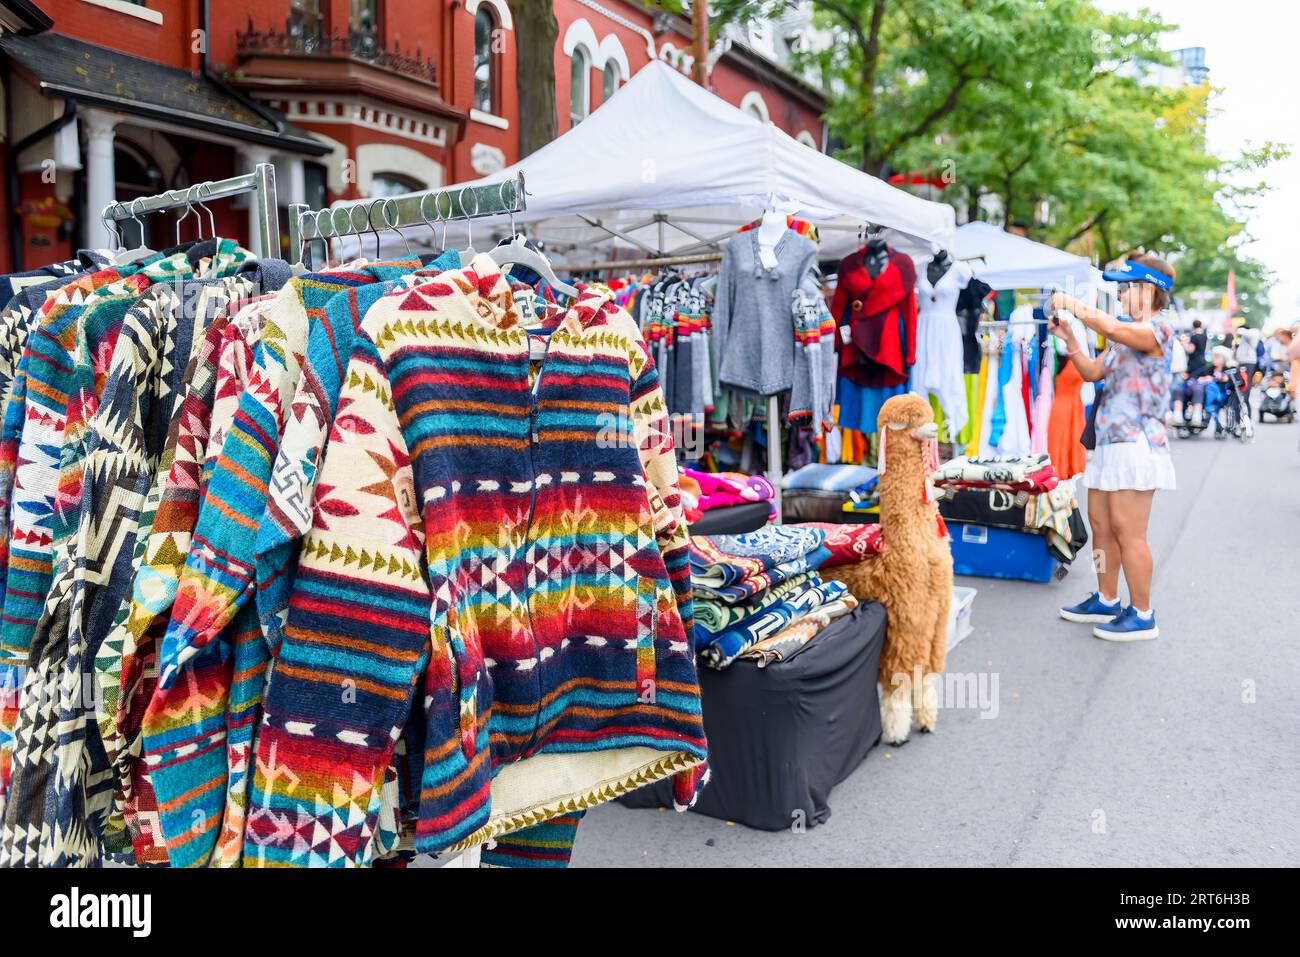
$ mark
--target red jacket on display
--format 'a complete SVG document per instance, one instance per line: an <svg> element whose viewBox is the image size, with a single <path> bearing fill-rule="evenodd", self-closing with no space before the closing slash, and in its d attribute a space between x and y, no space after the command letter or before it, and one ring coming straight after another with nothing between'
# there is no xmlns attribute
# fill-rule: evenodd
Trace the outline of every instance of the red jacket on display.
<svg viewBox="0 0 1300 957"><path fill-rule="evenodd" d="M873 278L865 266L865 250L859 250L842 260L838 273L838 283L832 301L832 312L840 325L850 328L848 341L837 339L840 374L861 386L894 386L907 384L910 368L915 362L917 307L915 296L916 271L912 260L905 254L889 249L889 262L879 275Z"/></svg>

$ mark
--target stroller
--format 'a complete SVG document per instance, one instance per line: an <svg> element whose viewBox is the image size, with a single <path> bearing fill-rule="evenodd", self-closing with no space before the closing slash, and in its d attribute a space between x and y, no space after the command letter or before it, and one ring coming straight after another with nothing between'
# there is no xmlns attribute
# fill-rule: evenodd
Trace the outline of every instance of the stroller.
<svg viewBox="0 0 1300 957"><path fill-rule="evenodd" d="M1199 425L1194 422L1190 406L1184 408L1182 421L1176 424L1178 436L1186 440L1213 426L1215 440L1223 440L1230 435L1245 443L1252 442L1255 436L1253 422L1247 411L1246 391L1249 387L1243 370L1239 367L1228 368L1225 381L1215 381L1207 390L1203 418Z"/></svg>
<svg viewBox="0 0 1300 957"><path fill-rule="evenodd" d="M1213 383L1217 387L1212 397L1208 389L1205 410L1207 420L1213 421L1215 430L1214 436L1216 440L1226 439L1230 435L1246 444L1254 440L1254 425L1248 410L1247 396L1250 385L1244 369L1233 367L1228 370L1225 383Z"/></svg>
<svg viewBox="0 0 1300 957"><path fill-rule="evenodd" d="M1261 423L1265 422L1265 414L1270 415L1278 422L1294 422L1296 413L1295 404L1287 388L1285 380L1280 374L1272 377L1270 383L1263 389L1259 405L1258 416Z"/></svg>

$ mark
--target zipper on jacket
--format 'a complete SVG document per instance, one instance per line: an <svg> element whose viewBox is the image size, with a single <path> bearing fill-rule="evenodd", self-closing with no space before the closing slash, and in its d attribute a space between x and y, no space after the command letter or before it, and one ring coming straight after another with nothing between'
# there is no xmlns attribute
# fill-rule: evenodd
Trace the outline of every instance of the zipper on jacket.
<svg viewBox="0 0 1300 957"><path fill-rule="evenodd" d="M532 544L532 530L538 494L537 481L536 448L539 443L538 422L538 399L546 358L549 353L549 340L540 358L537 373L530 390L529 407L529 449L528 456L530 475L530 502L524 542L525 555ZM534 645L534 671L537 680L538 690L533 729L528 742L514 760L519 760L528 755L536 742L539 729L544 694L541 677L542 671L541 646L536 634L531 605L531 590L525 590L524 603L528 618L530 635ZM528 352L526 360L526 374L531 371L533 337L526 333Z"/></svg>

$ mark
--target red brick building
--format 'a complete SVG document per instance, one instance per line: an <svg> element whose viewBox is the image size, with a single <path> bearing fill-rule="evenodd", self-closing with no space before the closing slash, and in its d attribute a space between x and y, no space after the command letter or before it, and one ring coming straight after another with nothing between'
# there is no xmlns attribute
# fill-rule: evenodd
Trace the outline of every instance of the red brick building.
<svg viewBox="0 0 1300 957"><path fill-rule="evenodd" d="M53 25L19 19L0 40L3 57L3 155L9 175L0 203L10 227L0 237L0 265L35 265L106 240L97 216L103 204L244 172L260 161L275 163L280 206L299 200L317 207L339 198L387 194L457 182L493 171L519 158L515 27L508 0L265 0L244 6L205 0L39 0L38 8ZM555 0L557 122L560 133L579 122L653 57L690 72L690 22L634 0ZM816 88L779 66L778 47L734 33L710 52L710 84L716 94L820 148L824 99ZM214 203L219 232L246 238L248 204ZM170 244L174 220L157 215L146 220L150 244Z"/></svg>

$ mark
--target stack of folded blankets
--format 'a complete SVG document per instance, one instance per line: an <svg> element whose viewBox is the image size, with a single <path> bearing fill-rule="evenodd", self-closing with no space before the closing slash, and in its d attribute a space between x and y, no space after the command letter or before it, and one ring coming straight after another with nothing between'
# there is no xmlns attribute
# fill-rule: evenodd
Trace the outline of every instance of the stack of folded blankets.
<svg viewBox="0 0 1300 957"><path fill-rule="evenodd" d="M823 581L818 573L821 568L860 561L880 552L883 545L879 526L816 524L769 526L755 532L738 535L694 536L690 545L692 580L695 597L695 644L703 665L722 670L741 657L753 658L761 665L786 658L817 635L829 623L854 609L857 604L842 583Z"/></svg>
<svg viewBox="0 0 1300 957"><path fill-rule="evenodd" d="M958 457L941 466L932 476L933 483L943 494L938 507L945 520L1025 531L1045 536L1051 553L1063 563L1070 564L1088 541L1086 525L1078 508L1073 480L1060 480L1047 454L1018 456Z"/></svg>
<svg viewBox="0 0 1300 957"><path fill-rule="evenodd" d="M765 476L753 476L732 472L703 472L688 467L681 471L680 486L686 518L689 523L698 522L705 511L758 502L771 502L770 519L776 519L775 498L775 488Z"/></svg>

